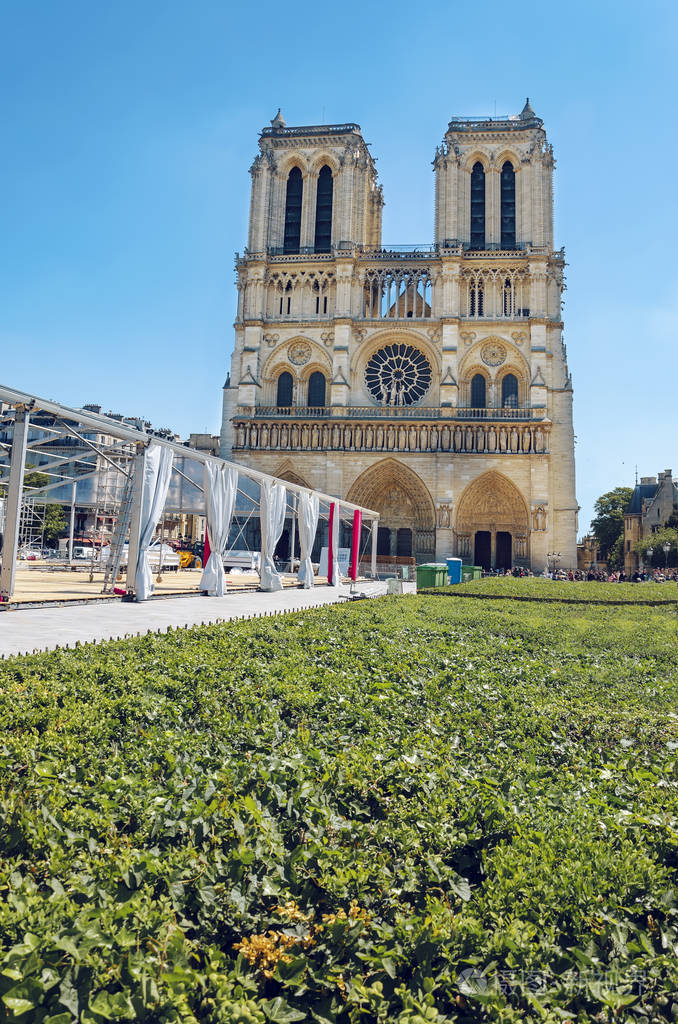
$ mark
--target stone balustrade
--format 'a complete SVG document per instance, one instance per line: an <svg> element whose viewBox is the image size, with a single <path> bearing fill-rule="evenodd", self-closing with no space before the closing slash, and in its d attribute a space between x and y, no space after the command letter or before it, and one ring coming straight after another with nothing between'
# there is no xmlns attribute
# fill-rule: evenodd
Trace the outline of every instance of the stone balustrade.
<svg viewBox="0 0 678 1024"><path fill-rule="evenodd" d="M319 422L310 421L300 417L280 422L235 417L234 422L235 443L233 451L280 451L407 452L443 452L473 454L549 454L550 426L544 423L460 422L415 422L401 423L363 422L347 419Z"/></svg>
<svg viewBox="0 0 678 1024"><path fill-rule="evenodd" d="M449 420L518 421L523 422L544 420L546 410L542 407L517 408L509 407L494 408L397 406L375 405L368 406L257 406L252 409L242 406L237 410L240 418L268 419L273 418L288 419L326 419L429 420Z"/></svg>

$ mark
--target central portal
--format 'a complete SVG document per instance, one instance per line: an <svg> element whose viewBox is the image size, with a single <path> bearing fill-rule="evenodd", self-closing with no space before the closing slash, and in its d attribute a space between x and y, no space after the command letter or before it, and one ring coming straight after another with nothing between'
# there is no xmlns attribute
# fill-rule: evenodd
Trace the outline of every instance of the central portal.
<svg viewBox="0 0 678 1024"><path fill-rule="evenodd" d="M364 471L354 482L347 496L348 500L380 513L377 554L381 556L390 556L394 559L414 557L418 563L430 561L435 552L435 510L432 498L422 479L405 464L394 459L384 459Z"/></svg>

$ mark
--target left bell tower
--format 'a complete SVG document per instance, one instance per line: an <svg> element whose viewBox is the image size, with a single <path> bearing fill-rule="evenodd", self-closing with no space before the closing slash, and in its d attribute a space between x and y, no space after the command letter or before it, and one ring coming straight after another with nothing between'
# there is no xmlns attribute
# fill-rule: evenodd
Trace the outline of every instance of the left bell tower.
<svg viewBox="0 0 678 1024"><path fill-rule="evenodd" d="M279 110L270 127L263 129L259 141L259 152L250 169L252 184L247 250L249 254L283 255L329 253L332 248L379 247L383 200L373 160L357 124L288 127Z"/></svg>
<svg viewBox="0 0 678 1024"><path fill-rule="evenodd" d="M262 400L262 370L268 348L279 336L276 327L294 323L309 330L314 326L346 333L351 311L355 253L380 248L383 196L373 159L356 123L288 127L280 110L259 136L259 151L250 169L252 179L247 250L236 259L238 302L231 372L224 388L221 453L229 458L234 442L232 420L237 407L255 408ZM347 387L343 362L338 375L334 374L330 382L342 396ZM338 340L338 352L347 350ZM345 326L338 327L337 316Z"/></svg>

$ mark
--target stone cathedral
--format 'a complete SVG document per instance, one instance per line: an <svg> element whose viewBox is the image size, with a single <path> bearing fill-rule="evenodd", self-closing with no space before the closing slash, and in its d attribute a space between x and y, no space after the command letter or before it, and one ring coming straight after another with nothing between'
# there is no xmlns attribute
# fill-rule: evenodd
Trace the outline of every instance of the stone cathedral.
<svg viewBox="0 0 678 1024"><path fill-rule="evenodd" d="M252 175L248 244L237 263L238 304L231 371L224 390L221 455L266 472L334 494L379 512L378 553L414 557L419 562L455 555L489 569L524 565L540 572L551 552L559 553L561 566L576 566L577 501L575 495L572 387L562 335L563 249L554 249L552 179L555 159L542 124L528 102L520 114L498 119L452 118L434 159L434 239L427 247L383 246L381 235L383 194L372 157L357 124L289 127L279 113L261 133Z"/></svg>

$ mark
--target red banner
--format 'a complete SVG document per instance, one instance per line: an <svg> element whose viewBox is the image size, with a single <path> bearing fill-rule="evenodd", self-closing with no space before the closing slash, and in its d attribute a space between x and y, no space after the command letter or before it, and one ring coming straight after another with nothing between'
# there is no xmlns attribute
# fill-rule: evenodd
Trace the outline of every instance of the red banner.
<svg viewBox="0 0 678 1024"><path fill-rule="evenodd" d="M328 558L328 584L333 584L333 569L335 554L334 550L333 537L334 522L336 505L335 503L330 503L329 520Z"/></svg>
<svg viewBox="0 0 678 1024"><path fill-rule="evenodd" d="M361 511L357 509L354 512L350 568L349 573L351 579L355 582L358 575L358 564L359 560L362 517Z"/></svg>

